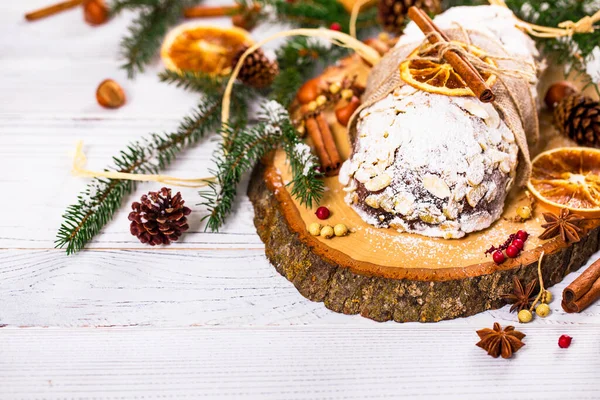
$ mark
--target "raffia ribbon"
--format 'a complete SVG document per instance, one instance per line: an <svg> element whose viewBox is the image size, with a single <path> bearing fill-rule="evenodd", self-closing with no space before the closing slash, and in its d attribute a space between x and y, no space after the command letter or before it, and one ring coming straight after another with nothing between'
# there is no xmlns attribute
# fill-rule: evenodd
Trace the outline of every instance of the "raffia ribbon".
<svg viewBox="0 0 600 400"><path fill-rule="evenodd" d="M542 38L552 38L569 37L575 34L593 33L597 27L594 24L600 21L600 9L597 12L590 16L586 16L577 21L564 21L558 24L558 28L541 26L529 23L525 21L519 20L518 21L517 27L523 30L532 36ZM503 0L488 0L491 5L502 6L500 7L509 8Z"/></svg>
<svg viewBox="0 0 600 400"><path fill-rule="evenodd" d="M92 171L86 169L87 158L83 151L83 141L78 141L76 146L71 173L75 176L94 178L104 178L120 180L145 181L152 181L174 186L194 188L206 187L210 182L215 180L215 177L199 178L193 178L187 179L164 175L152 174L129 173L114 171Z"/></svg>

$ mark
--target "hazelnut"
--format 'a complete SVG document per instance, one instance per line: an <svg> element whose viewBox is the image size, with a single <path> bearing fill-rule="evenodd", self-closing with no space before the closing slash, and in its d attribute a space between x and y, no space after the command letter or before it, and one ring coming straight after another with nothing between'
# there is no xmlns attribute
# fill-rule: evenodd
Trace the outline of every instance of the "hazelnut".
<svg viewBox="0 0 600 400"><path fill-rule="evenodd" d="M103 0L86 0L83 5L84 14L84 18L87 23L94 26L103 24L107 22L109 18L109 13L108 8Z"/></svg>
<svg viewBox="0 0 600 400"><path fill-rule="evenodd" d="M348 234L348 229L346 225L342 224L336 224L333 229L334 231L335 236L339 237L344 236Z"/></svg>
<svg viewBox="0 0 600 400"><path fill-rule="evenodd" d="M527 309L522 309L524 310L519 311L518 316L519 321L522 323L527 323L531 321L533 317L532 313Z"/></svg>
<svg viewBox="0 0 600 400"><path fill-rule="evenodd" d="M337 120L341 125L346 127L352 115L360 105L360 101L357 96L353 96L348 104L335 110L335 113Z"/></svg>
<svg viewBox="0 0 600 400"><path fill-rule="evenodd" d="M125 102L125 95L123 90L118 83L111 79L107 79L102 81L98 87L96 93L97 102L102 106L106 108L118 108L122 106Z"/></svg>
<svg viewBox="0 0 600 400"><path fill-rule="evenodd" d="M578 92L575 86L571 83L567 81L561 81L551 85L546 94L544 101L546 105L549 109L552 109L563 99Z"/></svg>
<svg viewBox="0 0 600 400"><path fill-rule="evenodd" d="M308 81L302 85L297 94L297 99L301 104L305 104L315 100L318 97L320 89L320 78L318 77L312 79Z"/></svg>
<svg viewBox="0 0 600 400"><path fill-rule="evenodd" d="M308 226L308 230L311 235L315 236L319 236L321 232L321 225L318 223L312 223Z"/></svg>
<svg viewBox="0 0 600 400"><path fill-rule="evenodd" d="M334 236L334 230L331 226L327 225L321 229L320 234L321 237L328 239Z"/></svg>

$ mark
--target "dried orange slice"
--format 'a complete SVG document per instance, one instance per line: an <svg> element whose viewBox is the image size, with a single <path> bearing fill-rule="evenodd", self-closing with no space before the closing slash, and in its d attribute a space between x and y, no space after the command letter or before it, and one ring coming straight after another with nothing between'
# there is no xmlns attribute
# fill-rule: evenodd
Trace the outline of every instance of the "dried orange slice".
<svg viewBox="0 0 600 400"><path fill-rule="evenodd" d="M435 61L427 59L411 59L419 56L426 57L435 55L431 46L417 48L406 58L408 59L400 64L400 72L402 80L411 86L423 91L451 96L474 96L474 94L461 77L456 73L451 65L445 62L439 63ZM490 65L496 66L496 63L488 57L485 57L483 51L475 46L457 42L452 42L461 46ZM496 75L485 73L481 74L488 87L492 87L496 80Z"/></svg>
<svg viewBox="0 0 600 400"><path fill-rule="evenodd" d="M231 72L231 63L236 51L243 45L252 45L253 41L247 31L236 27L224 28L187 23L179 26L170 31L163 43L161 50L161 57L167 69L178 71L182 70L202 72L214 75L225 75Z"/></svg>
<svg viewBox="0 0 600 400"><path fill-rule="evenodd" d="M583 216L591 218L600 217L600 150L583 147L560 148L544 152L534 158L531 178L528 183L529 190L541 201L556 211L563 208L567 208L572 211Z"/></svg>

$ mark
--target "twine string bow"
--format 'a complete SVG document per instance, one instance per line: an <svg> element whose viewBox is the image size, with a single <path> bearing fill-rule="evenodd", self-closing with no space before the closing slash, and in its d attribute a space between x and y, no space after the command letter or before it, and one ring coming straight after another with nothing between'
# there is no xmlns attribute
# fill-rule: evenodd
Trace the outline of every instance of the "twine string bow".
<svg viewBox="0 0 600 400"><path fill-rule="evenodd" d="M427 60L439 63L444 63L443 59L446 52L453 51L465 58L474 66L477 71L495 75L497 76L502 75L525 80L529 82L534 82L536 78L536 65L528 61L521 57L511 57L507 56L493 55L483 51L476 55L468 50L464 45L470 45L470 41L465 31L465 41L450 41L448 42L440 41L434 44L429 43L427 39L429 35L439 35L436 31L427 35L426 39L422 44L420 54L406 59L408 60ZM502 67L483 61L487 58L496 61L511 61L524 67L516 69ZM430 50L436 50L436 56L422 55L425 52L429 53Z"/></svg>

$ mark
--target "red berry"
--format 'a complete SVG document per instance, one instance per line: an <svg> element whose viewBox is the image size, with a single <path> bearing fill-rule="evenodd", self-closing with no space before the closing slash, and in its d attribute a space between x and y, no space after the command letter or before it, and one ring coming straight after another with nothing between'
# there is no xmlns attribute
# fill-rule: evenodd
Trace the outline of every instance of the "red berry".
<svg viewBox="0 0 600 400"><path fill-rule="evenodd" d="M513 258L517 257L520 251L518 247L513 244L510 244L506 249L506 253L508 257Z"/></svg>
<svg viewBox="0 0 600 400"><path fill-rule="evenodd" d="M568 348L570 345L572 341L572 337L571 337L567 335L562 335L559 337L558 344L560 348Z"/></svg>
<svg viewBox="0 0 600 400"><path fill-rule="evenodd" d="M493 259L496 264L500 264L504 262L505 261L505 257L502 251L498 250L493 253Z"/></svg>
<svg viewBox="0 0 600 400"><path fill-rule="evenodd" d="M337 31L341 31L342 28L340 24L336 22L335 22L331 24L329 28L332 30Z"/></svg>
<svg viewBox="0 0 600 400"><path fill-rule="evenodd" d="M527 232L523 230L519 230L516 234L516 237L524 242L527 240L528 236L529 236Z"/></svg>
<svg viewBox="0 0 600 400"><path fill-rule="evenodd" d="M324 220L330 217L330 210L326 207L322 206L316 210L315 214L319 219Z"/></svg>
<svg viewBox="0 0 600 400"><path fill-rule="evenodd" d="M520 239L517 238L513 240L512 245L516 246L519 250L522 250L524 247L524 241Z"/></svg>

